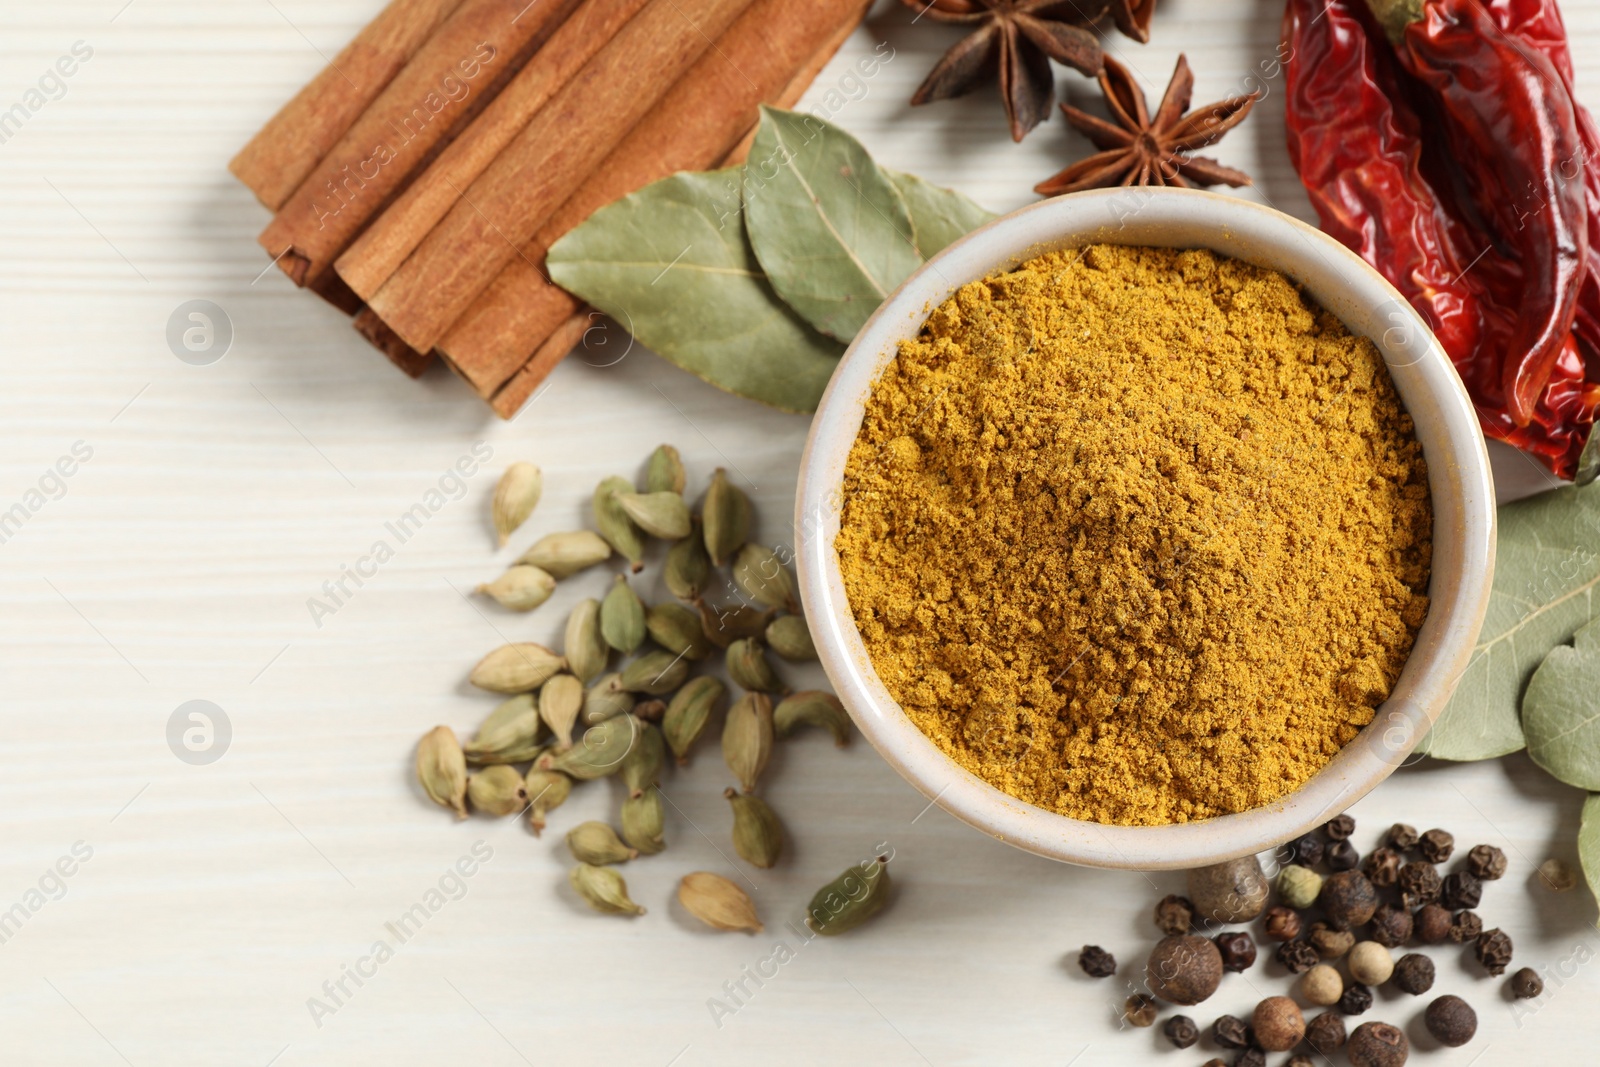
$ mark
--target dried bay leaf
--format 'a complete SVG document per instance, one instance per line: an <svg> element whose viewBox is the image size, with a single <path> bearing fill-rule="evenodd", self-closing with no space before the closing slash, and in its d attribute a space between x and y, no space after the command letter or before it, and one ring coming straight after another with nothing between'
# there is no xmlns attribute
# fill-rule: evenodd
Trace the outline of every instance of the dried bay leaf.
<svg viewBox="0 0 1600 1067"><path fill-rule="evenodd" d="M1490 603L1474 654L1448 706L1419 749L1428 755L1448 760L1473 760L1497 757L1524 747L1525 739L1519 710L1525 686L1548 654L1600 615L1600 550L1600 489L1574 486L1499 507L1497 560Z"/></svg>
<svg viewBox="0 0 1600 1067"><path fill-rule="evenodd" d="M935 185L915 175L883 167L883 171L892 181L906 203L913 229L913 242L922 259L929 258L972 230L998 217L959 192Z"/></svg>
<svg viewBox="0 0 1600 1067"><path fill-rule="evenodd" d="M654 183L596 212L550 248L546 263L554 281L622 323L645 347L721 389L788 411L813 412L844 348L816 331L777 297L750 248L735 204L728 202L730 181L736 189L740 168L703 173L680 173Z"/></svg>
<svg viewBox="0 0 1600 1067"><path fill-rule="evenodd" d="M1600 790L1600 695L1600 623L1591 623L1578 631L1572 645L1553 648L1529 680L1522 702L1522 724L1531 758L1559 781L1588 790Z"/></svg>
<svg viewBox="0 0 1600 1067"><path fill-rule="evenodd" d="M1600 795L1590 794L1583 805L1578 836L1578 849L1580 861L1588 885L1595 899L1600 901Z"/></svg>
<svg viewBox="0 0 1600 1067"><path fill-rule="evenodd" d="M908 207L897 186L853 137L816 117L764 107L744 177L743 194L746 224L755 255L780 298L824 334L848 342L891 292L922 263Z"/></svg>

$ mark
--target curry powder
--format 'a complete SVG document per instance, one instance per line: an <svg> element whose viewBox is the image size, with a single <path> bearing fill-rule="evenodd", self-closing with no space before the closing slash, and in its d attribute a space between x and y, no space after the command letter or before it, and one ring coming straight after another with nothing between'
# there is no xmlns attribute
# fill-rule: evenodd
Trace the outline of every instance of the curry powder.
<svg viewBox="0 0 1600 1067"><path fill-rule="evenodd" d="M1108 823L1163 825L1264 806L1306 782L1369 722L1397 679L1426 611L1432 522L1423 454L1376 347L1310 301L1285 276L1208 252L1103 246L1042 256L963 288L931 313L917 340L905 342L873 387L844 478L838 552L850 604L879 678L921 730L957 763L1010 795L1064 815Z"/></svg>

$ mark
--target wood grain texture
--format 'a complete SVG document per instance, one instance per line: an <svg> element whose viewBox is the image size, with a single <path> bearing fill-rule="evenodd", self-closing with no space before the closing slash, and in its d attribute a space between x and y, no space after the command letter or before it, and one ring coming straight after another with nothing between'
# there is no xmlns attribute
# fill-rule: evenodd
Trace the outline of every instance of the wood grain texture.
<svg viewBox="0 0 1600 1067"><path fill-rule="evenodd" d="M0 149L7 232L0 248L0 513L38 489L47 501L0 545L0 752L0 912L21 900L78 840L94 853L0 950L0 1017L7 1064L156 1067L598 1063L685 1067L871 1062L889 1067L1118 1067L1203 1062L1214 1050L1175 1054L1155 1031L1117 1032L1111 1010L1129 990L1083 977L1072 962L1085 941L1112 949L1132 977L1154 931L1147 909L1182 879L1063 868L980 836L928 804L859 741L841 753L819 735L779 748L766 796L795 831L790 854L770 873L727 863L726 775L714 745L668 782L667 853L628 865L629 887L651 914L632 922L592 915L567 890L561 832L585 818L614 818L621 796L607 782L580 789L538 841L510 822L453 822L419 795L408 778L413 743L436 722L469 731L494 704L462 683L472 661L505 638L557 641L566 608L604 581L569 581L533 616L512 616L457 594L492 576L539 534L584 523L590 489L605 474L635 475L656 443L678 444L698 492L715 466L729 466L756 501L763 540L784 542L805 422L719 393L638 348L565 360L519 418L503 425L442 366L411 382L371 351L342 314L282 278L254 242L266 213L225 170L230 156L382 7L379 0L134 0L0 1L0 104L8 107L80 39L95 53ZM1552 853L1569 859L1581 798L1518 757L1480 765L1407 767L1355 809L1360 847L1396 818L1507 848L1512 871L1486 891L1482 914L1515 937L1519 963L1563 969L1536 1013L1521 1018L1460 950L1436 952L1442 990L1469 996L1481 1015L1478 1040L1461 1050L1417 1051L1414 1064L1589 1063L1600 978L1594 905L1580 891L1553 897L1532 882L1532 867ZM1031 202L1030 185L1088 149L1055 118L1014 147L994 93L913 110L904 103L955 32L918 24L896 3L879 7L805 99L860 136L882 162L958 188L996 211ZM1160 87L1181 48L1196 67L1198 100L1223 96L1273 57L1279 4L1265 0L1162 0L1150 46L1111 45L1148 85ZM766 958L816 888L883 841L895 848L897 899L872 925L834 943L810 942L717 1027L706 1004ZM306 1007L481 838L494 857L319 1028ZM494 456L319 628L306 608L481 441ZM696 869L749 874L769 933L752 937L704 932L670 900L678 875ZM1250 196L1308 214L1281 145L1278 82L1216 155L1258 177ZM495 553L486 508L495 475L516 458L544 466L545 501L506 551ZM196 297L219 303L234 327L231 351L211 367L180 363L164 338L173 310ZM208 767L180 763L165 740L173 710L194 698L221 705L234 729L228 754ZM1600 108L1600 3L1566 4L1585 102ZM1204 1023L1285 987L1275 968L1258 966L1193 1014ZM844 81L851 65L886 40L896 57L864 87ZM1420 1004L1381 993L1373 1017L1414 1028ZM59 491L45 473L80 440L93 451ZM1060 90L1084 101L1089 83L1061 70Z"/></svg>

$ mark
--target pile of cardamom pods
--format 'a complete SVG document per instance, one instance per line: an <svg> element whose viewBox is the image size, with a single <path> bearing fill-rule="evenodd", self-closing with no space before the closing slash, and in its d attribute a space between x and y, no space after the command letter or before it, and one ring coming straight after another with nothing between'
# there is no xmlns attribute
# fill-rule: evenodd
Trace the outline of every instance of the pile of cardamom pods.
<svg viewBox="0 0 1600 1067"><path fill-rule="evenodd" d="M558 583L620 556L639 574L650 538L670 542L661 577L676 601L646 605L623 573L616 574L602 599L582 600L568 617L561 654L535 642L510 643L489 653L470 672L472 685L507 696L465 745L443 724L424 735L416 751L416 774L429 799L465 818L469 810L497 817L525 813L536 836L577 783L620 774L627 790L616 828L588 821L569 831L566 841L577 863L569 875L572 888L597 912L643 915L614 866L665 849L663 799L659 787L668 749L681 767L727 703L728 687L715 675L691 673L720 653L727 675L744 693L725 710L720 737L724 760L741 788L728 788L734 850L744 861L765 869L777 863L786 836L779 817L755 791L777 741L809 726L825 730L843 747L851 736L848 716L834 694L788 690L767 652L794 663L816 658L792 574L780 552L749 541L754 515L751 501L719 468L694 513L685 499L686 473L677 449L663 444L648 459L642 492L626 478L607 477L592 495L595 530L560 532L541 537L499 578L477 589L510 610L531 611L547 601ZM890 891L887 864L879 860L854 865L815 895L807 922L818 934L842 934L880 910ZM731 880L706 871L684 876L677 894L685 909L716 930L762 930L753 901ZM531 463L515 463L503 473L492 500L492 519L502 545L530 517L542 494L542 473ZM713 582L729 602L712 603Z"/></svg>

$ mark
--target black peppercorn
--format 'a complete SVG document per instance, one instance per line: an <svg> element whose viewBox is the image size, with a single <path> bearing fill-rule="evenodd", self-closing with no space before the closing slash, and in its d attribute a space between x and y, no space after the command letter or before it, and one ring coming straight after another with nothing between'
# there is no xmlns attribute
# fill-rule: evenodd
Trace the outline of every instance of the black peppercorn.
<svg viewBox="0 0 1600 1067"><path fill-rule="evenodd" d="M1322 861L1325 849L1325 845L1321 838L1312 833L1308 833L1295 841L1291 846L1291 857L1290 862L1295 865L1313 867Z"/></svg>
<svg viewBox="0 0 1600 1067"><path fill-rule="evenodd" d="M1482 932L1476 940L1474 950L1475 956L1491 975L1497 976L1503 974L1513 955L1513 946L1511 938L1500 929L1496 928Z"/></svg>
<svg viewBox="0 0 1600 1067"><path fill-rule="evenodd" d="M1252 1044L1252 1036L1248 1024L1236 1017L1224 1014L1213 1023L1212 1038L1219 1047L1231 1049L1246 1048Z"/></svg>
<svg viewBox="0 0 1600 1067"><path fill-rule="evenodd" d="M1191 929L1194 911L1193 905L1187 898L1177 895L1168 895L1157 904L1154 911L1154 919L1157 926L1167 935L1176 935L1187 934Z"/></svg>
<svg viewBox="0 0 1600 1067"><path fill-rule="evenodd" d="M1414 917L1405 908L1385 903L1378 908L1371 919L1372 927L1370 938L1386 947L1393 948L1404 944L1412 937Z"/></svg>
<svg viewBox="0 0 1600 1067"><path fill-rule="evenodd" d="M1476 1032L1477 1020L1475 1012L1468 1003L1455 995L1445 995L1434 1000L1427 1008L1424 1017L1425 1024L1429 1033L1446 1046L1458 1047L1470 1041Z"/></svg>
<svg viewBox="0 0 1600 1067"><path fill-rule="evenodd" d="M1386 836L1386 841L1389 847L1403 853L1415 848L1419 841L1418 831L1412 825L1397 823L1391 827Z"/></svg>
<svg viewBox="0 0 1600 1067"><path fill-rule="evenodd" d="M1167 1020L1163 1028L1164 1033L1174 1046L1180 1049L1185 1049L1194 1045L1199 1040L1199 1031L1194 1019L1184 1015L1176 1015Z"/></svg>
<svg viewBox="0 0 1600 1067"><path fill-rule="evenodd" d="M1419 840L1419 849L1424 859L1433 864L1444 864L1454 852L1454 836L1444 830L1435 828L1429 830L1422 834Z"/></svg>
<svg viewBox="0 0 1600 1067"><path fill-rule="evenodd" d="M1367 855L1363 861L1361 869L1374 886L1382 888L1395 886L1402 861L1400 854L1392 848L1380 847Z"/></svg>
<svg viewBox="0 0 1600 1067"><path fill-rule="evenodd" d="M1365 876L1357 870L1345 870L1330 876L1324 883L1319 895L1318 902L1324 911L1331 926L1350 930L1371 920L1378 904L1378 893Z"/></svg>
<svg viewBox="0 0 1600 1067"><path fill-rule="evenodd" d="M1428 957L1419 953L1409 953L1401 958L1396 964L1391 981L1400 991L1413 995L1419 995L1428 991L1434 983L1436 971L1433 961Z"/></svg>
<svg viewBox="0 0 1600 1067"><path fill-rule="evenodd" d="M1413 861L1402 866L1398 874L1397 883L1402 891L1404 900L1407 906L1413 907L1437 901L1441 889L1442 881L1437 870L1432 864L1421 861Z"/></svg>
<svg viewBox="0 0 1600 1067"><path fill-rule="evenodd" d="M1445 877L1441 886L1440 902L1447 908L1454 910L1462 910L1476 908L1481 900L1482 890L1482 882L1469 871L1458 870Z"/></svg>
<svg viewBox="0 0 1600 1067"><path fill-rule="evenodd" d="M1482 919L1473 911L1462 911L1455 914L1452 920L1450 932L1450 939L1455 942L1463 944L1477 939L1483 931Z"/></svg>
<svg viewBox="0 0 1600 1067"><path fill-rule="evenodd" d="M1332 842L1326 849L1326 863L1332 871L1346 871L1355 869L1359 865L1360 855L1349 840Z"/></svg>
<svg viewBox="0 0 1600 1067"><path fill-rule="evenodd" d="M1115 973L1117 964L1113 955L1097 945L1085 945L1080 954L1078 960L1080 968L1090 977L1101 978L1109 977Z"/></svg>
<svg viewBox="0 0 1600 1067"><path fill-rule="evenodd" d="M1353 1067L1399 1067L1406 1062L1409 1052L1409 1044L1403 1032L1394 1026L1379 1022L1363 1024L1352 1033L1346 1047L1346 1053Z"/></svg>
<svg viewBox="0 0 1600 1067"><path fill-rule="evenodd" d="M1303 1053L1292 1055L1289 1060L1285 1061L1284 1067L1316 1067L1315 1062L1310 1056Z"/></svg>
<svg viewBox="0 0 1600 1067"><path fill-rule="evenodd" d="M1449 910L1436 903L1431 903L1424 906L1414 914L1414 934L1419 941L1425 944L1436 944L1448 939L1450 932L1452 917Z"/></svg>
<svg viewBox="0 0 1600 1067"><path fill-rule="evenodd" d="M1267 912L1264 923L1264 931L1267 937L1276 941L1288 941L1298 937L1302 928L1302 922L1298 912L1280 905L1272 908Z"/></svg>
<svg viewBox="0 0 1600 1067"><path fill-rule="evenodd" d="M1224 970L1237 973L1244 971L1255 963L1257 956L1257 947L1248 932L1225 932L1217 936L1214 940L1221 955Z"/></svg>
<svg viewBox="0 0 1600 1067"><path fill-rule="evenodd" d="M1346 1029L1343 1016L1340 1012L1329 1011L1319 1015L1307 1023L1306 1040L1312 1049L1324 1055L1330 1055L1343 1047L1346 1042Z"/></svg>
<svg viewBox="0 0 1600 1067"><path fill-rule="evenodd" d="M1338 1003L1338 1010L1346 1015L1361 1015L1372 1007L1373 995L1370 988L1358 983L1351 983L1344 991Z"/></svg>
<svg viewBox="0 0 1600 1067"><path fill-rule="evenodd" d="M1525 967L1514 973L1510 980L1510 987L1514 996L1519 999L1533 999L1539 997L1544 992L1544 984L1541 977L1534 969Z"/></svg>
<svg viewBox="0 0 1600 1067"><path fill-rule="evenodd" d="M1353 817L1347 814L1341 814L1328 822L1323 830L1331 841L1342 841L1348 839L1353 833L1355 829L1355 821Z"/></svg>
<svg viewBox="0 0 1600 1067"><path fill-rule="evenodd" d="M1222 1059L1214 1057L1201 1066L1204 1067L1229 1067Z"/></svg>
<svg viewBox="0 0 1600 1067"><path fill-rule="evenodd" d="M1266 1067L1266 1056L1263 1051L1253 1048L1242 1050L1234 1060L1234 1067Z"/></svg>
<svg viewBox="0 0 1600 1067"><path fill-rule="evenodd" d="M1291 940L1279 944L1274 957L1292 974L1301 974L1309 970L1322 960L1319 952L1308 940Z"/></svg>
<svg viewBox="0 0 1600 1067"><path fill-rule="evenodd" d="M1126 998L1123 1017L1130 1025L1143 1028L1153 1025L1159 1013L1159 1006L1154 998L1145 994L1134 994Z"/></svg>
<svg viewBox="0 0 1600 1067"><path fill-rule="evenodd" d="M1470 872L1481 881L1497 880L1505 874L1507 867L1507 860L1502 850L1497 847L1489 845L1476 845L1468 852L1468 863Z"/></svg>

